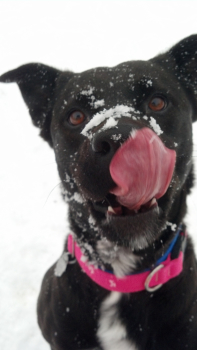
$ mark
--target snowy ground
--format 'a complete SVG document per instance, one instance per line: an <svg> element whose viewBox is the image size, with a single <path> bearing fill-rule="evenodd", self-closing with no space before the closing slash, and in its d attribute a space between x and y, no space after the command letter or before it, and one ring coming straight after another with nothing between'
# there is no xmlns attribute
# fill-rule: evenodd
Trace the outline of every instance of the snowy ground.
<svg viewBox="0 0 197 350"><path fill-rule="evenodd" d="M61 252L65 235L68 231L66 205L62 202L59 192L59 180L52 150L38 136L38 130L32 126L26 107L15 84L5 85L0 83L0 105L1 127L0 147L1 153L0 184L1 202L0 235L0 346L0 350L44 350L49 348L41 336L36 321L36 301L43 275L49 266L57 259ZM197 32L196 12L197 5L195 1L103 1L33 1L0 1L1 22L0 27L0 74L27 62L38 61L64 69L79 71L99 65L113 65L131 59L148 59L186 36ZM197 244L196 227L197 187L189 199L189 213L187 220L189 231ZM197 125L194 127L194 159L197 163Z"/></svg>

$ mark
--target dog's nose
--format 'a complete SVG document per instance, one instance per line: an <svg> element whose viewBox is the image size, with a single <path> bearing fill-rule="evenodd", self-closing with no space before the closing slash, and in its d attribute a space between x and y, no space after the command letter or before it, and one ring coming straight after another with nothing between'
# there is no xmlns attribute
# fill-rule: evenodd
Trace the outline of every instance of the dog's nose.
<svg viewBox="0 0 197 350"><path fill-rule="evenodd" d="M99 153L103 155L113 156L122 143L128 138L128 130L127 128L127 133L120 133L113 129L109 129L109 130L98 132L94 135L91 143L92 149L94 152Z"/></svg>
<svg viewBox="0 0 197 350"><path fill-rule="evenodd" d="M93 138L92 143L92 150L95 152L100 153L103 155L109 154L110 153L114 154L119 147L119 145L112 140L111 140L104 136L100 134Z"/></svg>

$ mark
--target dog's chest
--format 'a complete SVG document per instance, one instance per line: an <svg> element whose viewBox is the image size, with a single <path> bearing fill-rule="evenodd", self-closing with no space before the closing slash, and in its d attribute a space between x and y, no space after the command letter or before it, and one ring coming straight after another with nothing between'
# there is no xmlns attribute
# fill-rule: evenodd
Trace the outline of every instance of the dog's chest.
<svg viewBox="0 0 197 350"><path fill-rule="evenodd" d="M98 330L97 335L101 345L104 350L138 350L134 344L128 337L126 328L122 322L119 313L117 303L122 298L122 294L118 292L111 292L109 296L105 299L101 306L100 311L99 327Z"/></svg>

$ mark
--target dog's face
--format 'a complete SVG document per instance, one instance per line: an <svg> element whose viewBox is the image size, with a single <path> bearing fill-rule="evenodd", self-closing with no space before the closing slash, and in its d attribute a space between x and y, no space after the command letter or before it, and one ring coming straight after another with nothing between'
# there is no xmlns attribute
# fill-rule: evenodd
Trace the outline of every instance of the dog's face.
<svg viewBox="0 0 197 350"><path fill-rule="evenodd" d="M108 239L126 246L130 245L135 249L143 248L156 239L154 232L158 233L165 228L166 220L174 223L171 211L173 203L191 169L192 137L191 125L192 117L192 111L191 104L180 83L171 72L169 73L153 61L147 62L137 62L124 63L111 69L107 68L98 68L73 76L67 84L63 84L64 78L63 74L60 79L62 87L61 93L56 96L57 100L54 107L51 128L51 133L61 179L67 191L69 200L77 219L81 225L81 229L87 229L84 224L84 218L78 219L77 214L84 212L85 217L94 223L93 228L100 233L104 232ZM150 208L142 207L136 212L120 205L115 195L109 192L116 186L110 174L110 163L117 150L130 136L133 130L139 130L146 127L151 128L158 133L165 146L176 151L177 157L176 166L171 184L163 197L158 200L158 207L154 205ZM80 194L83 210L77 203L73 203L73 192L76 197ZM116 125L105 128L111 115ZM118 216L108 211L109 206L118 209ZM100 120L97 126L96 119Z"/></svg>
<svg viewBox="0 0 197 350"><path fill-rule="evenodd" d="M78 74L63 72L42 65L30 64L3 75L0 81L14 81L18 83L31 115L35 124L41 128L41 135L53 146L60 176L69 206L71 226L80 239L88 240L94 247L100 239L106 237L108 241L123 247L128 247L137 250L146 248L155 242L169 223L178 225L185 213L185 198L192 184L192 123L195 119L196 100L195 93L197 78L195 67L197 68L197 37L193 36L178 44L165 54L148 61L134 61L123 63L113 68L97 68ZM110 169L111 163L121 146L138 131L144 130L148 127L157 135L168 150L174 150L176 154L176 164L165 193L156 200L146 202L134 209L128 206L124 206L114 191L117 185L112 176ZM145 164L141 170L147 172ZM149 157L144 150L144 158ZM157 163L153 165L157 170ZM166 171L163 164L162 171ZM136 159L139 154L135 153Z"/></svg>

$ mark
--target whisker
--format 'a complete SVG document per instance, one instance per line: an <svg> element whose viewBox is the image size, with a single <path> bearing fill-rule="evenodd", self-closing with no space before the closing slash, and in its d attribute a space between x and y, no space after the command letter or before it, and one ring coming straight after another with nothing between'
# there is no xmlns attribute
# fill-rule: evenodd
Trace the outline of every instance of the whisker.
<svg viewBox="0 0 197 350"><path fill-rule="evenodd" d="M62 182L60 182L55 186L54 187L50 192L43 206L43 208L44 208L51 194L54 190L55 188L59 186Z"/></svg>

